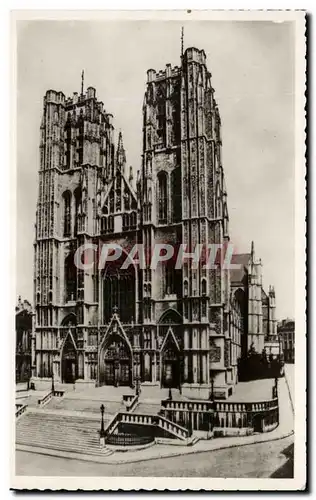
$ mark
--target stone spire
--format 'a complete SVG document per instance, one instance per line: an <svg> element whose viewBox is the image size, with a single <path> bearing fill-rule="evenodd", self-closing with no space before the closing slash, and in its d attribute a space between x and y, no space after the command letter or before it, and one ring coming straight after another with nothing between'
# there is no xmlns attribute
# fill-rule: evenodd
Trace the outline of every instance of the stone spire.
<svg viewBox="0 0 316 500"><path fill-rule="evenodd" d="M123 144L123 140L121 130L119 133L116 158L117 169L121 171L124 175L125 173L126 159L126 155L125 150Z"/></svg>
<svg viewBox="0 0 316 500"><path fill-rule="evenodd" d="M83 95L84 91L84 70L82 70L81 77L81 95Z"/></svg>

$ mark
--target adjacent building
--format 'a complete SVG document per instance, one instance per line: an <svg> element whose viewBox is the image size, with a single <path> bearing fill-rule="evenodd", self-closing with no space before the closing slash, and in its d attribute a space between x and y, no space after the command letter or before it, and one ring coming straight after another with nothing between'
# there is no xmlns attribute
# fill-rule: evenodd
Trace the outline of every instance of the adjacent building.
<svg viewBox="0 0 316 500"><path fill-rule="evenodd" d="M241 315L243 324L242 331L245 333L242 337L242 356L246 355L248 351L252 348L260 355L264 350L268 358L272 355L274 359L280 354L282 348L279 341L277 332L276 303L275 290L273 286L269 286L268 294L264 289L262 281L263 271L263 267L261 259L256 257L254 243L252 241L250 253L236 254L233 257L233 264L239 264L239 269L233 269L230 273L231 289L238 299L241 309Z"/></svg>
<svg viewBox="0 0 316 500"><path fill-rule="evenodd" d="M143 106L143 142L142 163L135 182L132 168L127 168L122 132L116 142L112 114L105 109L92 86L68 99L62 92L50 90L45 94L41 129L39 187L36 220L34 294L36 316L33 340L32 375L37 384L48 383L53 374L56 381L69 382L84 386L110 384L176 387L189 397L208 399L212 388L218 397L228 397L238 380L238 360L252 343L261 352L268 336L276 334L275 297L273 288L267 296L262 289L261 262L255 259L253 245L250 253L235 257L242 267L235 276L220 265L207 270L201 261L196 268L185 261L181 269L176 269L175 260L170 259L152 270L148 258L156 244L163 243L177 249L183 243L190 252L199 244L205 246L214 243L224 245L229 244L229 220L225 179L222 161L221 119L204 51L189 47L181 57L181 64L173 68L169 63L162 71L148 70ZM100 256L104 245L116 243L124 250L119 260L100 269L96 258L91 269L83 270L76 267L74 261L76 250L83 245L96 245ZM122 265L134 244L142 244L147 258L145 268L141 269L133 263L127 267Z"/></svg>
<svg viewBox="0 0 316 500"><path fill-rule="evenodd" d="M282 347L284 355L284 363L295 363L295 321L287 318L278 323L278 333Z"/></svg>

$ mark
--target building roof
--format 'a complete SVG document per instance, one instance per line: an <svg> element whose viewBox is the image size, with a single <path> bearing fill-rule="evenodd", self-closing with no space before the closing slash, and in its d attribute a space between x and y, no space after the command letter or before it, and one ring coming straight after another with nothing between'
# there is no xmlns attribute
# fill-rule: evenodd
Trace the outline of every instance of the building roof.
<svg viewBox="0 0 316 500"><path fill-rule="evenodd" d="M231 263L234 264L239 264L241 268L237 269L232 269L230 273L231 282L234 283L242 283L245 274L248 270L249 258L250 260L251 254L249 253L245 253L241 254L233 254Z"/></svg>
<svg viewBox="0 0 316 500"><path fill-rule="evenodd" d="M282 320L282 322L278 324L277 330L279 331L277 332L290 331L288 330L293 331L295 330L295 321L291 319L285 319L287 320Z"/></svg>

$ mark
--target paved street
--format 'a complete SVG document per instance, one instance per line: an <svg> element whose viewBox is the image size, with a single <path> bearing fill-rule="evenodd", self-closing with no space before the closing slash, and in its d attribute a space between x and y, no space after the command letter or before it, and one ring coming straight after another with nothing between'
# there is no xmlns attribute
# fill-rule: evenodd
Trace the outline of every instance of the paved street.
<svg viewBox="0 0 316 500"><path fill-rule="evenodd" d="M113 465L107 465L44 456L31 453L17 451L16 456L16 475L30 475L47 476L49 470L51 476L137 476L144 477L148 476L163 477L214 477L221 478L226 477L230 478L241 477L268 477L276 470L284 464L286 460L282 453L293 441L293 436L277 441L203 453L140 462L131 464Z"/></svg>

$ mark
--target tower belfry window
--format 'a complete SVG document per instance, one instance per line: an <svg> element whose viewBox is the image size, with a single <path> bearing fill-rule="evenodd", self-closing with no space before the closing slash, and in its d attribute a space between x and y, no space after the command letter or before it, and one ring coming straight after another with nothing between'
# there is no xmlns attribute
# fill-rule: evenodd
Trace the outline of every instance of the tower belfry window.
<svg viewBox="0 0 316 500"><path fill-rule="evenodd" d="M71 120L70 115L68 112L67 120L65 128L66 149L66 168L70 168L71 166L71 143L72 137Z"/></svg>
<svg viewBox="0 0 316 500"><path fill-rule="evenodd" d="M72 252L65 260L65 286L66 302L71 301L75 301L77 294L77 269L74 262L74 255Z"/></svg>
<svg viewBox="0 0 316 500"><path fill-rule="evenodd" d="M180 167L178 167L171 173L171 186L172 194L171 192L172 204L172 217L173 221L178 222L181 220L182 210L182 205L181 182L181 174Z"/></svg>
<svg viewBox="0 0 316 500"><path fill-rule="evenodd" d="M66 191L63 196L64 200L64 237L67 237L71 235L71 193L68 191Z"/></svg>
<svg viewBox="0 0 316 500"><path fill-rule="evenodd" d="M75 194L75 235L77 235L78 231L82 230L81 224L82 206L82 194L81 189L79 186L75 191L74 196Z"/></svg>
<svg viewBox="0 0 316 500"><path fill-rule="evenodd" d="M176 293L176 282L175 263L170 259L169 259L166 264L165 269L165 295L172 295Z"/></svg>
<svg viewBox="0 0 316 500"><path fill-rule="evenodd" d="M83 162L83 155L84 135L84 121L82 112L82 108L78 123L78 161L80 166Z"/></svg>
<svg viewBox="0 0 316 500"><path fill-rule="evenodd" d="M160 172L158 175L158 222L162 224L167 222L167 173L165 172Z"/></svg>

